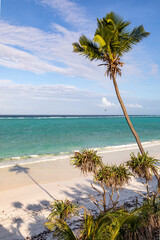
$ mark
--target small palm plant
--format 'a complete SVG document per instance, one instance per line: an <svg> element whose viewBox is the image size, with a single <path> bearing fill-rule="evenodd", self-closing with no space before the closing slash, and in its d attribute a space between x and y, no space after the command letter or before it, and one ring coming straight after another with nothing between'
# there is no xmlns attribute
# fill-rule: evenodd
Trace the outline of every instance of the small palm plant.
<svg viewBox="0 0 160 240"><path fill-rule="evenodd" d="M70 229L66 222L69 219L73 216L77 215L79 214L78 210L78 206L74 203L66 199L67 200L55 200L53 204L51 205L52 209L52 211L48 218L48 220L45 224L45 225L49 230L53 232L53 237L60 237L57 239L66 239L62 237L64 233L64 236L66 232L67 236L73 237L74 236L71 230L70 232L69 229ZM73 239L71 238L65 238L68 239Z"/></svg>
<svg viewBox="0 0 160 240"><path fill-rule="evenodd" d="M110 78L113 82L116 94L124 114L127 122L136 140L139 147L141 153L143 154L144 150L141 143L139 138L131 122L120 94L116 80L116 76L119 75L121 76L121 69L124 64L121 60L121 57L126 53L130 51L133 47L135 45L148 36L150 33L145 31L143 25L138 26L132 30L128 30L131 23L129 21L125 21L119 16L113 12L109 12L105 17L101 19L97 19L97 28L93 40L88 39L84 34L79 38L79 42L73 43L73 51L82 55L83 55L91 61L94 60L99 60L103 63L98 65L104 65L106 68L106 73Z"/></svg>
<svg viewBox="0 0 160 240"><path fill-rule="evenodd" d="M137 239L140 240L157 239L159 238L160 228L160 199L157 198L155 202L153 198L152 199L148 201L144 201L141 207L137 209L138 211L135 210L136 214L130 215L125 221L121 227L119 233L120 238L118 239L129 240Z"/></svg>
<svg viewBox="0 0 160 240"><path fill-rule="evenodd" d="M75 235L71 228L69 226L67 222L62 219L55 219L54 226L50 224L50 226L47 222L45 225L52 233L53 231L53 239L60 240L78 240L78 239Z"/></svg>
<svg viewBox="0 0 160 240"><path fill-rule="evenodd" d="M153 173L156 177L158 182L158 187L157 191L156 196L159 194L160 190L160 183L159 185L160 180L158 172L159 166L159 160L149 156L147 151L146 153L142 154L138 153L137 157L133 152L130 156L131 156L131 160L127 161L126 164L135 176L137 176L142 179L146 179L145 180L146 183L142 183L146 186L147 196L147 198L150 199L149 185L149 181L151 181L153 177ZM139 192L140 194L144 196L143 194Z"/></svg>
<svg viewBox="0 0 160 240"><path fill-rule="evenodd" d="M49 219L59 218L65 220L69 218L74 215L78 214L78 208L77 204L66 199L64 201L62 200L55 200L52 205L51 203L52 211L50 215L49 214Z"/></svg>
<svg viewBox="0 0 160 240"><path fill-rule="evenodd" d="M90 149L83 149L82 152L75 152L74 156L71 159L71 164L75 166L75 167L80 169L81 170L83 174L92 173L90 172L94 173L98 170L97 169L103 165L101 157L97 155L97 151Z"/></svg>
<svg viewBox="0 0 160 240"><path fill-rule="evenodd" d="M130 179L131 175L131 174L128 169L123 165L125 164L122 164L118 166L114 165L107 165L102 167L104 168L99 169L99 170L96 175L95 173L94 181L99 184L102 187L103 191L103 204L104 212L108 211L107 210L106 205L106 199L105 194L106 196L106 190L108 190L111 203L111 209L116 207L119 197L119 189L121 189L126 183L127 185ZM116 193L117 195L117 197L114 201L114 197Z"/></svg>
<svg viewBox="0 0 160 240"><path fill-rule="evenodd" d="M116 237L118 236L119 230L121 226L124 221L129 215L130 214L123 210L118 210L114 212L108 212L104 214L100 214L99 216L95 217L89 213L85 212L84 215L83 222L80 228L79 227L79 232L76 236L74 233L71 229L67 223L67 222L62 219L56 219L56 231L55 229L51 229L47 226L52 232L54 230L53 238L57 237L58 240L104 240L117 239Z"/></svg>
<svg viewBox="0 0 160 240"><path fill-rule="evenodd" d="M56 230L53 236L53 238L57 237L58 240L117 240L134 240L132 239L143 240L153 239L156 235L155 230L157 230L157 221L154 222L154 227L152 223L151 224L150 214L153 214L153 207L147 203L141 207L133 210L129 211L122 209L115 210L111 210L103 214L101 214L96 217L92 215L85 212L84 214L83 223L79 229L79 234L75 235L67 223L62 219L56 219ZM160 210L156 210L156 214L160 214ZM159 221L159 216L155 219ZM155 216L155 211L154 214Z"/></svg>
<svg viewBox="0 0 160 240"><path fill-rule="evenodd" d="M90 214L84 214L84 225L82 225L82 231L81 231L78 239L81 240L106 240L116 239L116 236L121 225L122 219L124 219L128 214L126 211L121 209L122 210L117 210L113 212L111 211L101 214L96 217Z"/></svg>

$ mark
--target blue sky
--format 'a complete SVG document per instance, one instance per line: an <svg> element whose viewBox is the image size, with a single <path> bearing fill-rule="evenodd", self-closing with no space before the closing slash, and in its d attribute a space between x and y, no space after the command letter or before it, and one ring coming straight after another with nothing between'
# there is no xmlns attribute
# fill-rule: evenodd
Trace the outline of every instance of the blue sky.
<svg viewBox="0 0 160 240"><path fill-rule="evenodd" d="M143 24L146 31L150 31L151 35L136 46L127 54L123 58L125 64L122 70L122 77L117 79L121 94L129 114L156 114L160 115L160 46L159 42L160 36L159 28L160 24L160 18L159 14L160 6L160 1L139 0L116 0L112 1L102 0L11 0L1 0L0 41L0 114L123 114L116 97L112 81L104 76L105 68L97 66L97 62L89 62L87 59L72 52L72 43L78 40L83 33L92 39L96 28L96 18L103 18L108 12L113 11L119 14L126 20L130 20L133 27Z"/></svg>

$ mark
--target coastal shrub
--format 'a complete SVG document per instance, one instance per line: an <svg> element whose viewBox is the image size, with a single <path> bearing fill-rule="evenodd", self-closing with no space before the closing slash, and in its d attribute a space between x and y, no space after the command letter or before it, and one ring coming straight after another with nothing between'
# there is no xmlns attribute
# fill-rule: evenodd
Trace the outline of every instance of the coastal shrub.
<svg viewBox="0 0 160 240"><path fill-rule="evenodd" d="M48 220L45 224L46 227L50 230L54 232L58 231L57 230L58 225L59 221L63 223L63 221L67 221L66 220L71 218L71 217L79 214L78 209L78 205L73 202L70 201L66 199L67 200L55 200L52 205L51 203L52 210L49 216L48 215Z"/></svg>
<svg viewBox="0 0 160 240"><path fill-rule="evenodd" d="M117 205L119 197L119 189L121 189L126 183L127 185L132 175L129 171L125 166L124 164L118 165L120 166L115 165L111 165L107 164L108 165L103 165L103 167L99 169L99 170L94 176L94 182L99 184L102 188L103 192L102 197L103 195L103 204L104 212L110 209L109 206L107 209L106 202L106 193L109 194L111 204L111 209L112 207L113 208ZM117 195L116 199L114 199L115 195ZM107 193L106 191L107 189Z"/></svg>
<svg viewBox="0 0 160 240"><path fill-rule="evenodd" d="M116 235L118 235L119 231L120 228L122 224L122 219L124 222L124 218L129 214L124 210L118 210L114 212L108 212L102 215L103 214L101 214L96 217L95 217L90 213L84 212L83 220L81 225L79 227L78 232L76 235L67 223L67 222L62 219L56 219L55 222L54 228L50 228L47 226L52 232L53 230L53 239L55 239L55 237L59 240L107 240L116 239Z"/></svg>
<svg viewBox="0 0 160 240"><path fill-rule="evenodd" d="M124 184L125 183L129 184L128 183L130 179L131 174L127 168L126 168L124 164L120 164L119 166L115 165L111 165L107 164L108 165L104 165L97 173L94 178L94 181L100 181L104 182L106 187L108 188L112 187L114 190L118 187L119 188L121 188Z"/></svg>
<svg viewBox="0 0 160 240"><path fill-rule="evenodd" d="M139 153L136 158L135 154L131 154L131 160L125 164L115 165L104 165L101 158L97 161L93 160L94 166L92 170L94 174L93 179L93 183L91 183L92 188L97 191L102 198L100 201L89 195L94 204L98 207L100 211L98 215L93 215L86 209L82 218L81 222L78 226L79 230L73 231L70 227L68 220L75 215L77 215L80 208L74 203L68 200L63 200L55 201L52 205L52 211L48 218L48 222L44 225L53 232L53 239L64 240L132 240L142 240L155 239L159 236L160 222L160 197L151 193L148 199L142 203L140 207L130 210L123 209L122 207L117 207L119 196L119 191L124 185L128 183L132 175L133 175L146 180L145 184L153 178L152 173L158 174L158 160L155 159L148 156L148 152L143 157ZM91 168L87 161L92 162L92 157L96 156L91 154L93 150L84 150L84 152L77 154L81 157L83 153L89 153L90 157L85 159L85 165L82 159L78 157L78 166L84 174L90 172ZM111 206L106 204L106 194L109 194ZM103 189L100 191L96 184ZM132 170L132 174L129 170Z"/></svg>
<svg viewBox="0 0 160 240"><path fill-rule="evenodd" d="M74 235L68 225L66 221L72 217L76 215L80 215L79 214L78 208L79 209L78 205L73 202L66 199L64 201L62 200L55 200L52 205L51 203L52 210L49 216L48 215L48 220L45 224L45 227L49 229L52 233L53 231L53 239L56 239L54 238L61 240L68 239L72 240L76 240L76 238L74 239Z"/></svg>
<svg viewBox="0 0 160 240"><path fill-rule="evenodd" d="M94 173L93 178L93 182L97 184L102 190L100 191L95 184L91 183L92 188L98 192L98 193L102 198L100 201L96 199L91 195L89 195L90 198L99 210L101 213L102 211L102 206L103 208L103 212L105 212L109 209L113 208L118 204L119 194L119 189L130 180L131 174L124 164L118 165L120 166L112 165L104 165L101 157L97 155L97 151L84 149L82 152L76 152L72 158L71 159L71 164L78 168L82 171L83 174L88 174L86 173L92 172ZM109 194L111 204L112 205L107 207L106 200L106 194ZM115 200L115 195L117 195Z"/></svg>
<svg viewBox="0 0 160 240"><path fill-rule="evenodd" d="M158 160L154 158L149 156L147 151L146 153L142 154L138 153L136 157L134 153L131 153L130 157L132 158L130 160L126 162L126 164L132 171L134 175L139 177L140 178L144 178L148 180L148 181L152 180L153 172L157 177L158 172L159 160Z"/></svg>
<svg viewBox="0 0 160 240"><path fill-rule="evenodd" d="M143 202L142 206L138 208L138 212L135 214L126 219L119 231L120 240L134 240L132 239L139 240L154 240L159 239L160 229L160 200L158 197L155 202L154 198L151 198L151 200Z"/></svg>
<svg viewBox="0 0 160 240"><path fill-rule="evenodd" d="M72 217L73 215L77 215L78 213L78 205L73 202L66 199L64 201L62 200L56 200L51 204L52 210L51 214L49 215L49 219L51 220L57 218L59 218L65 220Z"/></svg>
<svg viewBox="0 0 160 240"><path fill-rule="evenodd" d="M74 233L67 223L67 222L60 218L56 219L55 223L56 227L52 231L54 230L53 235L53 239L57 238L59 240L120 240L146 240L157 239L159 233L160 223L159 215L160 211L160 202L158 199L156 203L154 201L144 202L142 206L134 209L130 211L125 209L111 210L107 212L102 214L102 213L95 217L91 213L85 212L83 218L82 223L79 227L77 234Z"/></svg>
<svg viewBox="0 0 160 240"><path fill-rule="evenodd" d="M82 152L75 152L73 157L71 159L71 164L75 166L75 167L80 169L84 175L85 174L92 172L96 172L98 167L102 166L102 159L101 157L97 155L97 151L90 149L83 149Z"/></svg>
<svg viewBox="0 0 160 240"><path fill-rule="evenodd" d="M122 220L127 213L125 210L121 209L121 210L107 212L107 213L100 214L96 217L90 214L86 214L85 212L84 219L84 224L82 225L82 229L78 238L78 239L83 240L81 239L92 240L109 240L114 239L116 238L113 238L115 234L116 235L117 230L120 226L120 219Z"/></svg>
<svg viewBox="0 0 160 240"><path fill-rule="evenodd" d="M54 220L54 224L52 223L53 224L49 223L46 223L45 225L49 230L53 232L53 239L60 240L78 240L71 229L67 223L67 222L62 219L56 219Z"/></svg>
<svg viewBox="0 0 160 240"><path fill-rule="evenodd" d="M157 191L155 196L159 196L158 195L160 191L160 179L158 171L159 171L159 160L149 156L147 151L146 153L142 154L138 153L136 157L134 153L131 153L131 158L130 160L126 162L126 164L130 170L131 170L135 177L137 176L138 177L145 180L145 183L143 183L146 187L147 194L147 198L150 199L149 182L150 181L152 180L154 174L156 178L158 183L157 186L158 186Z"/></svg>

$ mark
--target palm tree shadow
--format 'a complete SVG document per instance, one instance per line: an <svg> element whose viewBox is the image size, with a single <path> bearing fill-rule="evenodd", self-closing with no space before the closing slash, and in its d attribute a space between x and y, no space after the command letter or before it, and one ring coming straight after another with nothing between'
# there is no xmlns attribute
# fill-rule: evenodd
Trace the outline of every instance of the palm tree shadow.
<svg viewBox="0 0 160 240"><path fill-rule="evenodd" d="M13 233L16 234L17 234L17 236L21 237L23 240L23 236L20 231L20 226L23 225L21 224L25 222L20 218L13 218L12 224L11 228ZM16 225L17 226L13 227L14 223Z"/></svg>
<svg viewBox="0 0 160 240"><path fill-rule="evenodd" d="M8 222L6 225L5 221L0 223L0 239L9 240L22 240L26 239L31 240L36 239L34 240L43 239L52 239L52 233L43 225L47 222L46 216L46 212L50 212L51 211L50 202L44 199L40 201L36 204L31 204L25 205L22 203L18 201L12 203L13 209L13 213L14 211L16 215L12 217L9 217Z"/></svg>
<svg viewBox="0 0 160 240"><path fill-rule="evenodd" d="M17 165L14 166L9 169L10 172L16 172L16 174L24 173L25 174L40 188L50 197L54 200L57 200L44 188L33 178L29 172L29 168L27 167L23 167L17 164Z"/></svg>
<svg viewBox="0 0 160 240"><path fill-rule="evenodd" d="M68 187L68 189L62 191L64 194L78 204L78 205L83 206L94 213L98 213L99 211L93 202L89 197L89 195L93 196L96 200L101 201L101 195L94 190L90 185L86 184L77 184L73 187ZM131 209L137 206L140 206L142 203L144 199L139 193L136 193L133 189L122 187L124 188L119 189L120 193L120 196L118 202L117 207L123 207L127 209ZM106 194L106 203L108 207L112 206L109 204L111 204L109 196L109 192L107 189ZM93 183L93 181L87 178L86 183ZM98 184L94 184L100 191L102 190L99 186ZM145 192L145 188L143 191L141 189L140 192ZM112 198L115 199L116 199L117 195L116 195ZM102 210L104 209L100 206Z"/></svg>
<svg viewBox="0 0 160 240"><path fill-rule="evenodd" d="M12 225L10 230L9 230L6 228L1 224L0 225L0 239L7 239L5 240L10 239L23 240L24 238L20 232L19 233L19 229L15 229L17 228L12 226L15 224L16 224L18 228L19 228L22 222L20 218L18 219L13 219Z"/></svg>

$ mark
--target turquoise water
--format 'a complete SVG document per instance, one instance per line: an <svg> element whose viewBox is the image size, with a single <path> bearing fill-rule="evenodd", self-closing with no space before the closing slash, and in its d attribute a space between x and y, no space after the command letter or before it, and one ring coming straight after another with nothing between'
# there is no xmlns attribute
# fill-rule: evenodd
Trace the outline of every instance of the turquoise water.
<svg viewBox="0 0 160 240"><path fill-rule="evenodd" d="M72 152L73 150L78 149L96 147L102 147L119 145L131 143L135 143L135 141L126 122L125 118L121 117L109 116L111 117L96 117L64 118L45 118L37 117L19 118L0 118L0 159L4 158L22 156L45 154L56 154ZM131 117L131 120L142 141L160 140L160 117Z"/></svg>

